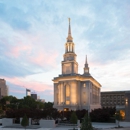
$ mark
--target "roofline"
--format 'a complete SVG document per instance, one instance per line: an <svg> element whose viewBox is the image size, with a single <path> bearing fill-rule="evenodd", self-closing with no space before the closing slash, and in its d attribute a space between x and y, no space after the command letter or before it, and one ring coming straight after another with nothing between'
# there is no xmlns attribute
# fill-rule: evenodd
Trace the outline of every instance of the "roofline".
<svg viewBox="0 0 130 130"><path fill-rule="evenodd" d="M130 92L130 90L121 90L123 91L120 90L118 91L101 91L101 93L105 93L118 92Z"/></svg>

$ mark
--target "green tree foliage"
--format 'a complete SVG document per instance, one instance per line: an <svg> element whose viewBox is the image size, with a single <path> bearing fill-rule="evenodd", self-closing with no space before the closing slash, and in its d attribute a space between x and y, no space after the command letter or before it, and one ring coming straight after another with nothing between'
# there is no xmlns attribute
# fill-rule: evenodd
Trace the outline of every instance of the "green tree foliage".
<svg viewBox="0 0 130 130"><path fill-rule="evenodd" d="M90 116L89 118L87 113L86 113L83 120L81 128L81 130L93 130L92 123L91 125Z"/></svg>
<svg viewBox="0 0 130 130"><path fill-rule="evenodd" d="M43 109L44 107L44 103L39 101L36 101L37 107L39 109Z"/></svg>
<svg viewBox="0 0 130 130"><path fill-rule="evenodd" d="M38 109L52 109L53 107L53 103L51 102L47 102L43 103L39 101L35 101L32 97L28 96L23 98L24 99L17 99L16 97L10 96L6 96L4 97L0 100L0 104L3 110L4 108L4 110L11 109L19 109L26 108L31 109L29 108ZM6 103L8 102L9 104Z"/></svg>
<svg viewBox="0 0 130 130"><path fill-rule="evenodd" d="M92 110L92 113L91 111L90 115L92 122L109 122L111 119L111 117L114 117L115 112L115 108L101 108L103 109L100 108L98 109Z"/></svg>
<svg viewBox="0 0 130 130"><path fill-rule="evenodd" d="M26 130L26 126L28 126L29 122L27 117L26 114L25 114L21 122L21 124L25 129Z"/></svg>
<svg viewBox="0 0 130 130"><path fill-rule="evenodd" d="M53 108L53 103L51 102L45 102L44 105L44 109Z"/></svg>
<svg viewBox="0 0 130 130"><path fill-rule="evenodd" d="M19 104L21 108L35 108L33 109L37 108L37 103L36 102L32 97L28 96L26 98L25 96L23 100L21 100L20 104Z"/></svg>
<svg viewBox="0 0 130 130"><path fill-rule="evenodd" d="M0 101L1 107L2 105L2 110L6 110L10 108L14 109L16 107L15 103L16 104L18 100L17 99L16 97L12 96L7 96L3 97ZM7 103L8 103L8 104L7 105Z"/></svg>
<svg viewBox="0 0 130 130"><path fill-rule="evenodd" d="M77 120L78 120L76 115L75 112L72 112L70 120L70 123L74 124L74 126L73 130L75 130L75 124L77 124Z"/></svg>
<svg viewBox="0 0 130 130"><path fill-rule="evenodd" d="M17 98L11 95L9 96L4 96L0 101L0 103L5 104L6 104L6 101L9 101L11 103L16 103L17 102Z"/></svg>

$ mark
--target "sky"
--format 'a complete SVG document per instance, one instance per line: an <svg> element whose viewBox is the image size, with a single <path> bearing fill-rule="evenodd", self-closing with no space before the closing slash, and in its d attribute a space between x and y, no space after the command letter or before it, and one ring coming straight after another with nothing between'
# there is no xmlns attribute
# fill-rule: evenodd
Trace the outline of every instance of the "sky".
<svg viewBox="0 0 130 130"><path fill-rule="evenodd" d="M41 99L45 99L45 101L53 101L53 83L52 79L60 74L61 74L61 62L63 59L63 55L65 51L64 45L66 41L68 30L68 18L71 18L71 29L73 40L75 44L75 51L77 55L77 61L79 65L78 73L82 74L86 56L87 54L88 62L90 69L90 73L102 86L101 91L111 91L130 90L130 0L55 0L0 0L0 78L5 79L6 83L9 87L9 94L17 97L18 98L23 98L26 94L26 87L39 95Z"/></svg>

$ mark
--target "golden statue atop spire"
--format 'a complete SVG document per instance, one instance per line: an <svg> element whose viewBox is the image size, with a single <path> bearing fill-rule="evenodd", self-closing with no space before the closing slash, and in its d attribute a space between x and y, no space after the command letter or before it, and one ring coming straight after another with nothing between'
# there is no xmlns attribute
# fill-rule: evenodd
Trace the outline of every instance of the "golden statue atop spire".
<svg viewBox="0 0 130 130"><path fill-rule="evenodd" d="M70 25L70 18L68 18L69 22Z"/></svg>

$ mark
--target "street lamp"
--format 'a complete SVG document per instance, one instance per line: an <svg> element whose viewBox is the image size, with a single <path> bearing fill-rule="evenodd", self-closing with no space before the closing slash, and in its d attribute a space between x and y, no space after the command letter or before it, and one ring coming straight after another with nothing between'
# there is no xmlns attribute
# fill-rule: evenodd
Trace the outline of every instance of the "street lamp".
<svg viewBox="0 0 130 130"><path fill-rule="evenodd" d="M89 108L90 106L88 104L88 118L89 116Z"/></svg>
<svg viewBox="0 0 130 130"><path fill-rule="evenodd" d="M18 110L19 103L16 103L17 108Z"/></svg>

